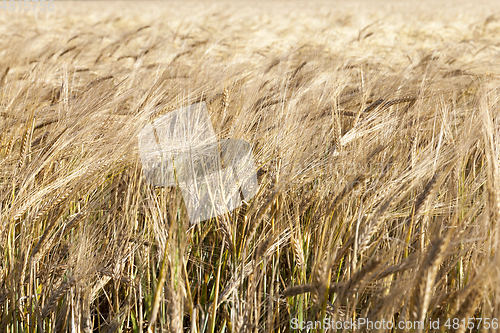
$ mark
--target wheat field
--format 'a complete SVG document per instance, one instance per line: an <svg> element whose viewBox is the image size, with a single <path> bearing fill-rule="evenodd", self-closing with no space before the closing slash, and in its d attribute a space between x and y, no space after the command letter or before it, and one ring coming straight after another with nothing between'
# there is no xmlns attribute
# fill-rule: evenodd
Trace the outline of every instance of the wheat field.
<svg viewBox="0 0 500 333"><path fill-rule="evenodd" d="M54 2L54 11L0 12L0 332L316 332L497 332L500 315L500 169L500 2L394 1L358 0L321 2L250 1ZM257 195L232 212L190 226L180 188L151 186L144 180L137 137L144 125L171 111L198 102L205 102L217 139L242 139L251 144L259 185ZM359 323L356 327L328 325L347 322Z"/></svg>

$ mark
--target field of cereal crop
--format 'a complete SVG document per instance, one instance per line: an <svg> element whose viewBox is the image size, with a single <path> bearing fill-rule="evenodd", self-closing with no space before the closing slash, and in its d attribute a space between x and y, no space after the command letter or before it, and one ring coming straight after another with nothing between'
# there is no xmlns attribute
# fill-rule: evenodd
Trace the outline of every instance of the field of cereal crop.
<svg viewBox="0 0 500 333"><path fill-rule="evenodd" d="M157 1L5 2L0 12L0 332L290 332L298 331L461 332L498 332L500 315L500 3L493 1L355 1ZM148 182L139 137L147 125L194 103L204 105L217 142L236 139L250 144L257 182L255 193L231 210L193 224L183 185L161 186Z"/></svg>

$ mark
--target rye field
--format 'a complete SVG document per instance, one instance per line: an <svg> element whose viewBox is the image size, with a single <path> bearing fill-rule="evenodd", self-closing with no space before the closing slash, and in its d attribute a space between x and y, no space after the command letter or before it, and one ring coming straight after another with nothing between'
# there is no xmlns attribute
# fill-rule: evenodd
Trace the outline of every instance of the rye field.
<svg viewBox="0 0 500 333"><path fill-rule="evenodd" d="M42 11L31 2L14 2L15 10L0 8L0 332L200 332L499 332L500 313L500 3L495 1L203 1L112 1L50 2L54 9ZM148 123L195 103L204 103L217 140L236 139L250 143L258 186L255 195L235 209L195 224L191 223L180 186L156 186L146 181L138 136ZM21 4L31 4L31 10L20 9Z"/></svg>

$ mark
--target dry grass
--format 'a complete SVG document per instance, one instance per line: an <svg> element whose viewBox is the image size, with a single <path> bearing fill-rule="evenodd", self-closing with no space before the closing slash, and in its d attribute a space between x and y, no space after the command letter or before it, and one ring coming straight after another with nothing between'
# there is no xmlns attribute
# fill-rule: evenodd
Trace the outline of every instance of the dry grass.
<svg viewBox="0 0 500 333"><path fill-rule="evenodd" d="M0 332L61 332L124 331L257 332L290 331L290 320L352 319L425 321L441 319L441 329L448 318L500 318L499 244L500 196L499 150L500 124L500 7L492 1L478 3L361 1L349 3L162 2L56 3L54 13L0 13ZM227 215L189 227L181 192L175 188L154 188L143 181L136 135L147 121L173 109L202 100L206 102L218 138L236 138L250 141L259 170L259 192L251 201Z"/></svg>

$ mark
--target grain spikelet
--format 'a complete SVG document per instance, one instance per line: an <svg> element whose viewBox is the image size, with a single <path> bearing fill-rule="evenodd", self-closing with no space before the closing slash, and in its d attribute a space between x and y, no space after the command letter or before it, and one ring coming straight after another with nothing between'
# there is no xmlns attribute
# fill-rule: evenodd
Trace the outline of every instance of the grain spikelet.
<svg viewBox="0 0 500 333"><path fill-rule="evenodd" d="M429 304L432 296L431 292L435 282L435 278L449 242L451 231L443 237L437 239L429 249L425 260L422 264L416 281L415 304L414 302L415 309L413 313L416 319L423 322L425 319Z"/></svg>
<svg viewBox="0 0 500 333"><path fill-rule="evenodd" d="M478 303L481 299L483 295L483 290L482 285L478 284L476 289L469 293L467 297L460 306L459 311L452 317L461 320L465 318L465 321L473 315ZM456 330L450 332L464 333L467 328L466 325L460 325L460 327ZM474 281L474 283L482 283L479 281Z"/></svg>
<svg viewBox="0 0 500 333"><path fill-rule="evenodd" d="M305 262L302 246L299 241L296 237L292 235L291 242L295 257L297 267L300 268L304 268Z"/></svg>
<svg viewBox="0 0 500 333"><path fill-rule="evenodd" d="M384 260L373 259L367 264L362 267L362 269L355 273L351 278L345 285L342 291L343 295L348 295L362 291L366 285L368 283L372 280L375 275L384 262Z"/></svg>
<svg viewBox="0 0 500 333"><path fill-rule="evenodd" d="M55 226L57 225L56 222L51 222L46 228L40 239L35 246L33 250L32 256L34 259L36 261L43 256L46 250L50 247L52 243L47 241L50 234ZM46 206L42 211L46 210L47 211L53 207L59 204L69 196L71 192L70 187L61 193L51 204ZM39 213L37 216L43 216L45 213L43 215Z"/></svg>
<svg viewBox="0 0 500 333"><path fill-rule="evenodd" d="M169 318L170 323L169 332L182 332L182 327L181 308L180 310L182 304L179 293L179 292L172 287L168 289L168 301L167 314Z"/></svg>
<svg viewBox="0 0 500 333"><path fill-rule="evenodd" d="M42 316L42 318L46 318L49 314L54 308L57 304L57 303L69 289L75 285L76 281L75 279L70 279L64 282L63 282L61 286L51 294L41 312Z"/></svg>
<svg viewBox="0 0 500 333"><path fill-rule="evenodd" d="M381 202L375 213L367 219L366 226L363 233L360 235L359 248L359 252L360 254L364 253L369 246L370 241L372 237L378 230L384 219L380 217L382 217L383 213L390 207L394 199L388 195L393 191L394 191L394 187L390 187L382 193L380 198Z"/></svg>
<svg viewBox="0 0 500 333"><path fill-rule="evenodd" d="M218 222L219 226L219 230L221 230L224 235L224 240L228 249L232 252L234 251L234 247L233 236L232 227L229 220L226 215L222 215L224 216L217 217L216 219Z"/></svg>
<svg viewBox="0 0 500 333"><path fill-rule="evenodd" d="M287 288L283 293L283 297L293 297L302 294L306 293L315 292L317 288L313 285L309 284L306 285L300 285Z"/></svg>
<svg viewBox="0 0 500 333"><path fill-rule="evenodd" d="M26 128L22 138L21 148L18 162L17 166L17 170L20 170L23 166L25 162L26 156L28 152L28 150L31 145L31 139L32 137L35 120L33 114L31 114L29 119L28 119Z"/></svg>

